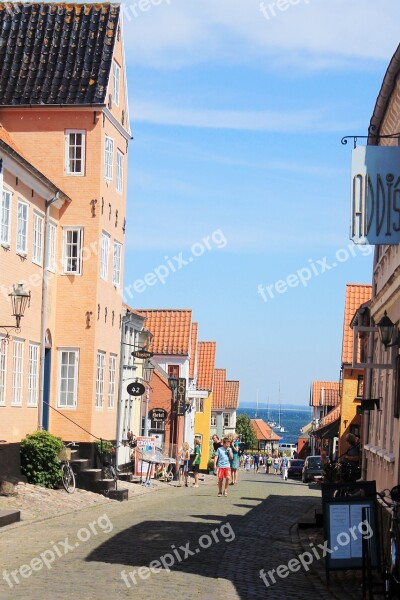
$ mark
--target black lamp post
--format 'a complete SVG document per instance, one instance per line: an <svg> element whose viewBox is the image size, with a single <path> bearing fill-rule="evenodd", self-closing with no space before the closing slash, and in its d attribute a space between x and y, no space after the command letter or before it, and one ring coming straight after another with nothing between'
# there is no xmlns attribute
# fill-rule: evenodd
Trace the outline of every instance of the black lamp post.
<svg viewBox="0 0 400 600"><path fill-rule="evenodd" d="M379 332L381 342L385 348L397 345L399 345L399 333L393 322L391 320L387 315L387 312L385 311L383 316L377 325ZM393 343L392 340L394 335L396 329L396 339Z"/></svg>
<svg viewBox="0 0 400 600"><path fill-rule="evenodd" d="M145 412L144 435L146 438L148 435L148 421L149 403L150 383L153 373L155 366L151 361L147 360L143 367L143 379L147 385L146 386L146 393Z"/></svg>
<svg viewBox="0 0 400 600"><path fill-rule="evenodd" d="M16 321L16 326L4 325L0 325L0 329L5 331L6 334L3 340L7 342L11 339L10 331L15 330L16 334L20 332L21 319L24 315L26 308L30 305L31 292L27 292L25 291L22 283L18 283L13 286L13 292L10 293L9 296L11 300L12 308L12 316L14 316Z"/></svg>

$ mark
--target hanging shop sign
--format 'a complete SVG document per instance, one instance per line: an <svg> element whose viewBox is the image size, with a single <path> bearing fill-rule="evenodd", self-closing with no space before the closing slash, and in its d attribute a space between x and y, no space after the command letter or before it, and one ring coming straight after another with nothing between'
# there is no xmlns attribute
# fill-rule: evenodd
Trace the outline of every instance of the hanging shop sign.
<svg viewBox="0 0 400 600"><path fill-rule="evenodd" d="M143 384L136 382L129 384L126 389L127 393L132 396L140 396L144 394L145 392L145 387Z"/></svg>
<svg viewBox="0 0 400 600"><path fill-rule="evenodd" d="M400 147L378 146L357 146L352 153L351 208L351 215L350 238L355 244L390 245L400 244Z"/></svg>
<svg viewBox="0 0 400 600"><path fill-rule="evenodd" d="M178 384L176 392L177 402L177 415L182 417L185 413L186 401L186 379L184 378L179 378L178 380Z"/></svg>
<svg viewBox="0 0 400 600"><path fill-rule="evenodd" d="M154 422L163 422L166 420L167 416L167 411L161 408L156 408L151 410L149 414L149 418Z"/></svg>
<svg viewBox="0 0 400 600"><path fill-rule="evenodd" d="M139 350L131 352L131 356L135 358L142 359L148 359L154 356L154 353L146 350Z"/></svg>

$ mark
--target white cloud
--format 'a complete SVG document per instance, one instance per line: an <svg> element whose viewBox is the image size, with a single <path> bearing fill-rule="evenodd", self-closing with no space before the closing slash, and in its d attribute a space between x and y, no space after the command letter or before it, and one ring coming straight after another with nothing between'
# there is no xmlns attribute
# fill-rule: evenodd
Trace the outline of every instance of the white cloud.
<svg viewBox="0 0 400 600"><path fill-rule="evenodd" d="M145 12L139 10L140 2L123 2L125 39L128 63L157 67L174 68L209 61L239 63L268 59L258 64L279 68L286 67L290 64L302 69L323 69L340 66L354 67L355 61L383 60L387 62L395 50L398 43L398 24L400 16L400 4L389 0L300 0L287 0L287 10L275 10L275 16L266 19L260 10L260 0L162 0L149 0L149 9ZM266 0L265 5L272 4L272 0Z"/></svg>

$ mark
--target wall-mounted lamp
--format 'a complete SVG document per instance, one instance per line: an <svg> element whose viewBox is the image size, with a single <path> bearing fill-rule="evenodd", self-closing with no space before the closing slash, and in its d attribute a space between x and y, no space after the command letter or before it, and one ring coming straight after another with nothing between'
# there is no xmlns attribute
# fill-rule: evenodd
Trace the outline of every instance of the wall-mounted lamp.
<svg viewBox="0 0 400 600"><path fill-rule="evenodd" d="M5 330L5 335L3 339L6 343L11 339L10 331L15 330L16 334L20 332L21 318L24 316L25 310L30 304L31 292L27 292L24 290L23 283L18 283L13 286L13 291L9 295L11 300L12 308L12 316L14 316L16 321L16 326L4 325L0 325L0 330Z"/></svg>
<svg viewBox="0 0 400 600"><path fill-rule="evenodd" d="M383 316L377 325L379 332L381 342L384 346L386 348L400 345L400 333L398 329L388 316L386 310ZM395 335L395 339L393 342L392 340Z"/></svg>

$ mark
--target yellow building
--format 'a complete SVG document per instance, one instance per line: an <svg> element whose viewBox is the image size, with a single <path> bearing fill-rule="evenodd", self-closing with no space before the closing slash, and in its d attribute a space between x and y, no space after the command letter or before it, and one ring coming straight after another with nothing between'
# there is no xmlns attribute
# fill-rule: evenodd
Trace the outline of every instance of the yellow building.
<svg viewBox="0 0 400 600"><path fill-rule="evenodd" d="M200 468L206 470L209 457L209 450L211 438L211 418L212 398L213 380L215 365L216 342L203 342L199 341L197 347L197 369L196 388L199 392L203 392L204 397L196 397L195 428L195 436L201 439L202 454Z"/></svg>

